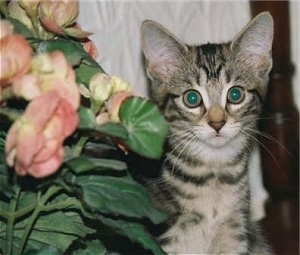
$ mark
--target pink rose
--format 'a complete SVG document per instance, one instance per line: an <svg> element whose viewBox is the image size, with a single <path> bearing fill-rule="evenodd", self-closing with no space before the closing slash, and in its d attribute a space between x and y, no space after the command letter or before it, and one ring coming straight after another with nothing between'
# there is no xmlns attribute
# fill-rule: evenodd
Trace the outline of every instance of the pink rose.
<svg viewBox="0 0 300 255"><path fill-rule="evenodd" d="M6 36L0 38L0 64L1 68L0 77L0 86L3 87L7 85L17 78L21 76L27 72L30 66L30 63L32 51L31 47L23 36L16 34L10 34L10 29L9 24L3 25L1 20L1 34L4 27L4 33Z"/></svg>
<svg viewBox="0 0 300 255"><path fill-rule="evenodd" d="M61 97L69 101L75 110L79 107L80 101L80 95L78 87L75 79L75 75L74 71L72 67L68 62L62 52L56 51L48 54L41 54L34 57L31 62L31 67L29 73L15 80L13 84L13 91L15 95L23 97L28 100L31 100L49 91L53 90L57 90Z"/></svg>
<svg viewBox="0 0 300 255"><path fill-rule="evenodd" d="M57 171L62 163L63 159L63 143L66 138L74 132L78 124L78 117L76 112L70 103L59 95L58 91L54 90L44 94L33 100L27 107L23 116L13 124L8 133L6 143L6 160L8 165L15 168L16 174L23 175L29 174L37 178L49 176Z"/></svg>

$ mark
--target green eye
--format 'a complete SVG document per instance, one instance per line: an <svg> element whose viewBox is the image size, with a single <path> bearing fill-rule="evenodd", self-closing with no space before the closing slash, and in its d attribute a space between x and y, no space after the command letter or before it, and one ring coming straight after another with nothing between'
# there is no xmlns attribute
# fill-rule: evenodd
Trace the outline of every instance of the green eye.
<svg viewBox="0 0 300 255"><path fill-rule="evenodd" d="M202 98L200 93L196 90L189 90L185 92L183 96L183 101L186 106L190 108L194 108L200 106L202 103Z"/></svg>
<svg viewBox="0 0 300 255"><path fill-rule="evenodd" d="M227 97L228 102L232 103L233 104L237 104L242 102L245 96L245 92L244 91L241 87L236 86L231 88L230 88L228 92Z"/></svg>

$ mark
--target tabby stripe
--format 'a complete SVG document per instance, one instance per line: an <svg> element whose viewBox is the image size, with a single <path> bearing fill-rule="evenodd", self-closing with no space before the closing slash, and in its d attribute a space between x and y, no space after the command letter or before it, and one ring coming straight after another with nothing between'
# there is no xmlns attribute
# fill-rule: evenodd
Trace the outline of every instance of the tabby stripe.
<svg viewBox="0 0 300 255"><path fill-rule="evenodd" d="M167 170L171 175L185 183L189 183L193 184L197 186L202 186L206 184L209 180L215 177L215 176L213 173L207 174L200 176L196 176L185 173L176 165L172 165L170 161L168 160L166 160L164 166L164 170Z"/></svg>
<svg viewBox="0 0 300 255"><path fill-rule="evenodd" d="M176 96L172 94L166 94L166 95L162 103L160 108L164 111L166 108L169 102L169 101L173 100L174 96L175 98Z"/></svg>
<svg viewBox="0 0 300 255"><path fill-rule="evenodd" d="M258 99L261 105L262 105L263 101L263 97L259 94L257 90L254 89L250 90L247 91L251 93L255 95L253 96L256 96Z"/></svg>
<svg viewBox="0 0 300 255"><path fill-rule="evenodd" d="M247 167L248 166L244 167L243 171L236 175L225 174L223 175L218 176L218 180L222 183L228 184L231 185L237 184L242 178L246 176L248 170Z"/></svg>
<svg viewBox="0 0 300 255"><path fill-rule="evenodd" d="M176 186L171 184L172 183L168 183L168 185L172 191L173 196L176 195L182 198L192 200L190 199L195 199L196 197L195 195L191 194L189 194L179 189L180 188Z"/></svg>
<svg viewBox="0 0 300 255"><path fill-rule="evenodd" d="M189 166L192 167L198 167L203 165L205 163L199 159L188 155L186 150L182 150L182 148L172 149L171 145L169 148L171 148L168 150L173 152L166 155L170 156L170 155L176 158L179 158L184 159L184 163ZM195 134L194 136L196 136Z"/></svg>

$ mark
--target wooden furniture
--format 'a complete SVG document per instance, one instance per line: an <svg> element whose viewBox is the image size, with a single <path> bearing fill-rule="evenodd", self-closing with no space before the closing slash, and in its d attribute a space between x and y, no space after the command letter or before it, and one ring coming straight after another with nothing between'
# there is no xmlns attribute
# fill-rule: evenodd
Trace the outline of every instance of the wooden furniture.
<svg viewBox="0 0 300 255"><path fill-rule="evenodd" d="M269 11L272 15L274 19L273 65L273 68L270 77L269 92L267 96L264 110L262 118L264 118L260 123L261 130L273 137L271 139L261 136L261 140L264 146L261 151L265 186L272 195L278 197L292 195L298 192L299 170L299 115L297 110L293 101L292 86L292 77L294 69L290 59L290 33L289 10L289 5L288 1L250 1L253 16L262 11Z"/></svg>
<svg viewBox="0 0 300 255"><path fill-rule="evenodd" d="M267 237L276 254L281 255L288 255L299 254L299 145L299 114L293 101L292 86L292 77L294 72L294 68L290 58L291 54L289 5L289 1L250 1L251 10L253 16L263 11L269 11L274 19L273 67L270 77L269 92L266 99L265 106L260 123L260 128L266 135L261 135L260 140L262 144L261 149L261 156L264 184L270 195L270 201L268 205L266 218L261 221Z"/></svg>

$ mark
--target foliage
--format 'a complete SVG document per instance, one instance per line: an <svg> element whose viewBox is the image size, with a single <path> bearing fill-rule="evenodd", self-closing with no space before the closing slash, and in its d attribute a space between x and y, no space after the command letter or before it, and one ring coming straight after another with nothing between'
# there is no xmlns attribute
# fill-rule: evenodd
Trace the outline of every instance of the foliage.
<svg viewBox="0 0 300 255"><path fill-rule="evenodd" d="M8 32L6 36L1 36L0 40L6 40L8 36L21 36L26 39L32 51L30 59L16 65L6 66L3 70L9 70L8 75L2 72L0 82L0 210L0 253L9 255L32 254L104 254L108 251L123 251L112 245L121 235L130 246L138 245L139 249L149 253L160 254L164 253L144 225L145 218L157 225L166 219L166 215L153 208L145 188L134 180L124 160L128 151L132 151L144 157L159 159L167 131L167 126L157 107L147 100L130 94L108 107L111 98L121 91L130 89L126 84L125 88L121 80L111 85L111 77L106 74L95 59L95 53L86 49L86 43L91 43L86 36L90 34L82 30L75 22L77 1L62 1L60 7L52 8L47 1L14 1L10 2L0 1L1 16L14 27L14 33ZM35 109L32 105L42 98L54 91L58 91L57 95L69 114L76 114L72 120L75 126L62 135L57 130L60 125L68 126L69 118L61 119L60 103L55 104L55 114L41 122L43 108L33 114L29 109ZM50 8L53 12L64 11L63 7L75 11L65 20L52 19L47 13ZM51 164L52 170L41 169L40 162L33 162L39 154L39 159L46 158L42 166L46 168L54 152L48 148L52 145L55 140L56 165ZM22 143L19 138L29 139L32 135L34 141L39 136L45 143L44 147L32 148L40 145L39 141L26 149L20 148ZM107 84L99 83L96 96L90 83L96 74L103 74ZM38 87L33 87L37 92L35 96L29 90L34 85L30 82L32 77L39 80ZM61 72L56 73L57 62L66 70L66 76L60 78ZM77 105L77 90L71 87L76 77L76 86L81 95L80 105ZM1 55L12 57L8 54L9 48L1 47ZM111 121L111 110L118 113L117 121ZM51 67L51 75L42 68L46 65ZM98 121L97 116L109 117L104 121ZM47 108L51 102L45 101L41 107ZM43 127L36 127L37 123L43 123ZM111 89L107 93L107 87L109 82ZM62 53L66 62L57 53ZM19 64L23 66L15 71ZM52 88L53 81L57 81ZM106 96L102 97L105 90ZM28 153L33 150L33 154Z"/></svg>

